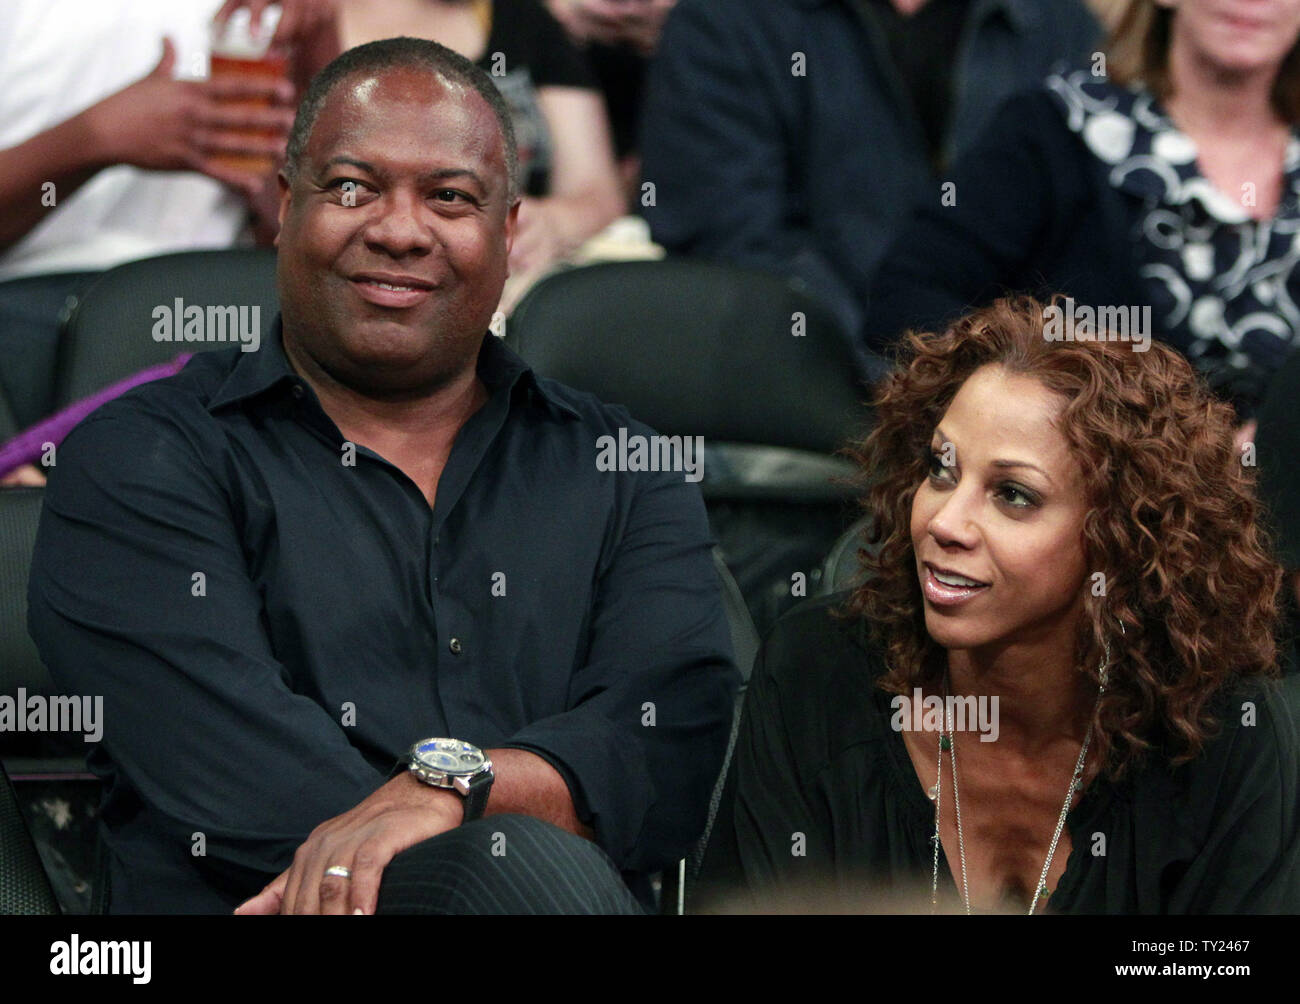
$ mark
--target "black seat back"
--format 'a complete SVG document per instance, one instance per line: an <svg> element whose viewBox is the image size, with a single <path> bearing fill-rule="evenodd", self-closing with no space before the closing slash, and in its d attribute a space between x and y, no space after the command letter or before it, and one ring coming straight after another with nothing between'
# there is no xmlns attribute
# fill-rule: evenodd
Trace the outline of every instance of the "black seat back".
<svg viewBox="0 0 1300 1004"><path fill-rule="evenodd" d="M77 299L61 335L54 407L59 410L146 368L169 361L179 353L228 347L229 341L155 341L156 311L161 306L174 314L178 298L183 307L259 307L261 337L266 338L279 308L274 251L266 248L174 253L135 261L113 268L96 279Z"/></svg>
<svg viewBox="0 0 1300 1004"><path fill-rule="evenodd" d="M849 342L826 308L792 283L770 273L691 261L607 263L556 273L532 288L506 325L506 341L542 374L627 408L635 418L668 435L702 435L705 439L832 453L866 424L866 390L857 376L858 363Z"/></svg>

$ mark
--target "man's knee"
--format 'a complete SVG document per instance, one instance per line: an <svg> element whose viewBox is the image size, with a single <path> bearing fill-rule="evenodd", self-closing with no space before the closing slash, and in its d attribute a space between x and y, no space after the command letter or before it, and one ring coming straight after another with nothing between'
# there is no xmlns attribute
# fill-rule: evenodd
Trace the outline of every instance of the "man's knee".
<svg viewBox="0 0 1300 1004"><path fill-rule="evenodd" d="M396 856L385 871L378 904L379 913L479 914L484 913L566 913L597 914L641 912L609 858L593 843L533 817L521 815L495 815L462 826L420 843Z"/></svg>

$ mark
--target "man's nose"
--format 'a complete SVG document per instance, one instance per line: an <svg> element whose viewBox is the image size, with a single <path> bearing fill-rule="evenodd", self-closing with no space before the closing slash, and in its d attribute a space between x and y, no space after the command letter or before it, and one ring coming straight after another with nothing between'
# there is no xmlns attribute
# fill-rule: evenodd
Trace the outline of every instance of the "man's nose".
<svg viewBox="0 0 1300 1004"><path fill-rule="evenodd" d="M370 220L364 232L364 240L372 249L384 251L393 257L429 253L436 240L433 228L433 212L416 193L392 191L385 195L378 215Z"/></svg>

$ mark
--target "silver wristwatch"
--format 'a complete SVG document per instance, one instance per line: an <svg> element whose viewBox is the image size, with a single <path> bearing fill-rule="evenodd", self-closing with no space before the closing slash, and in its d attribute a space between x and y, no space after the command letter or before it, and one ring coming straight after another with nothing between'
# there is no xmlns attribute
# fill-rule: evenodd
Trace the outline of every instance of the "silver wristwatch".
<svg viewBox="0 0 1300 1004"><path fill-rule="evenodd" d="M415 743L411 748L409 756L409 770L421 781L432 786L456 791L463 797L464 811L463 821L467 822L482 817L486 808L490 788L494 779L493 766L482 750L472 744L452 738L430 738Z"/></svg>

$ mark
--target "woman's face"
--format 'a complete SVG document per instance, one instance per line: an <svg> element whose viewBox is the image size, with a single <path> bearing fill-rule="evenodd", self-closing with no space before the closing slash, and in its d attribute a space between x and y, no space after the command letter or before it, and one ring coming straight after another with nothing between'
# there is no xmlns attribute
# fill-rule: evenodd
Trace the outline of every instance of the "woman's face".
<svg viewBox="0 0 1300 1004"><path fill-rule="evenodd" d="M1225 70L1243 72L1276 69L1295 44L1300 32L1300 0L1157 0L1159 4L1175 11L1172 29L1174 44L1187 44L1193 53Z"/></svg>
<svg viewBox="0 0 1300 1004"><path fill-rule="evenodd" d="M1033 378L1012 374L995 364L977 369L960 388L931 439L931 471L918 488L912 506L910 530L923 597L927 630L935 642L949 649L966 649L1007 642L1070 644L1089 580L1082 530L1086 509L1081 471L1054 422L1065 401Z"/></svg>

